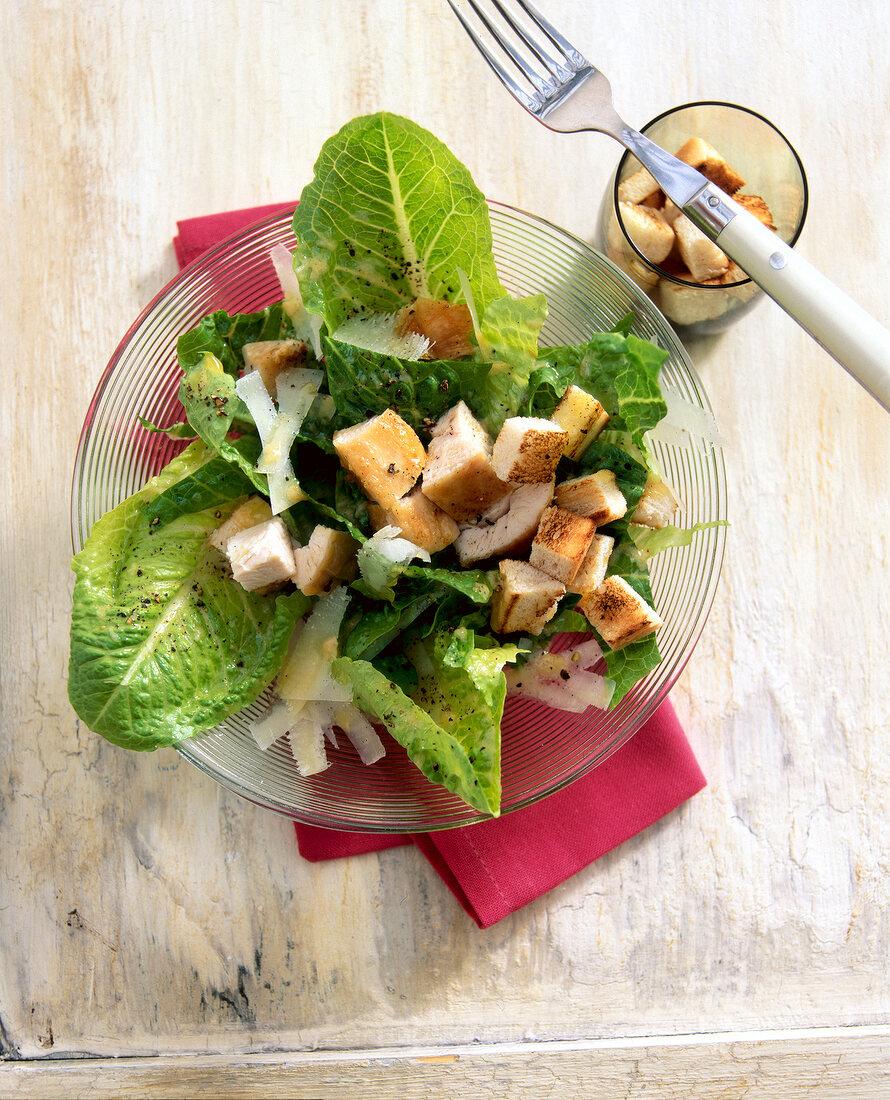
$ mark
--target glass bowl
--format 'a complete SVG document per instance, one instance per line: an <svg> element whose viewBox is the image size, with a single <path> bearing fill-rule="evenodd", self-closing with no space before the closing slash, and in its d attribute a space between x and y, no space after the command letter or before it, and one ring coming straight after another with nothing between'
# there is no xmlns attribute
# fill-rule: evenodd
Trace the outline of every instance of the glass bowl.
<svg viewBox="0 0 890 1100"><path fill-rule="evenodd" d="M75 461L71 507L74 550L81 548L94 521L136 491L184 446L143 429L137 416L163 426L181 420L176 338L213 310L257 311L281 295L268 251L278 243L294 248L290 213L267 218L209 251L172 280L136 320L109 363L89 407ZM685 351L665 319L630 279L580 240L532 215L491 203L495 256L504 285L517 296L544 291L551 306L543 342L557 344L581 341L634 312L633 332L662 346L669 354L661 376L670 403L684 409L685 424L652 441L656 459L685 504L681 524L726 519L726 480L721 446L697 434L696 421L710 418L709 402ZM667 624L658 633L663 662L610 711L589 710L583 715L558 712L526 700L508 700L503 723L503 814L534 802L582 777L627 741L664 700L691 655L711 605L722 563L725 528L702 531L689 548L665 551L652 560L652 581L656 604ZM344 737L329 753L331 767L317 776L301 778L284 739L262 752L249 732L249 721L266 707L266 697L205 735L176 747L182 756L230 790L259 805L305 823L337 829L384 832L421 832L466 825L482 816L442 788L428 783L396 743L386 736L387 756L366 768Z"/></svg>
<svg viewBox="0 0 890 1100"><path fill-rule="evenodd" d="M770 209L779 237L793 247L803 230L808 204L808 189L803 165L795 149L775 125L753 110L724 102L704 101L687 104L668 110L643 127L642 133L673 154L690 138L702 137L746 180L740 192L761 197ZM651 297L685 340L693 336L721 332L747 314L765 295L748 277L716 285L703 285L679 275L682 265L671 254L660 265L649 261L630 236L619 207L619 185L642 166L633 155L625 151L606 191L601 208L598 238L601 249Z"/></svg>

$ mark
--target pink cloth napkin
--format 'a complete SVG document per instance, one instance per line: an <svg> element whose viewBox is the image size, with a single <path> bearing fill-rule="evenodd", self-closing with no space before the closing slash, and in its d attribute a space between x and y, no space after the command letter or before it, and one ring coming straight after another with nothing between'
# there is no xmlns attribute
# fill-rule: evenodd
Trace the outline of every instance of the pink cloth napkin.
<svg viewBox="0 0 890 1100"><path fill-rule="evenodd" d="M414 844L431 863L463 908L484 929L533 901L681 805L707 784L669 701L664 703L642 728L609 759L580 780L540 802L497 819L446 831L412 835L339 832L296 823L299 852L306 859L314 862ZM295 205L282 203L179 221L174 247L181 268L212 246L252 223Z"/></svg>

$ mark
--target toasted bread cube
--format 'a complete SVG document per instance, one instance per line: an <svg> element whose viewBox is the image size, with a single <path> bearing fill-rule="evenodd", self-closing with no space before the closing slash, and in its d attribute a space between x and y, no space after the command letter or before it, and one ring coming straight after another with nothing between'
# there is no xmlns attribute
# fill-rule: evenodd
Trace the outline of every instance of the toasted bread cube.
<svg viewBox="0 0 890 1100"><path fill-rule="evenodd" d="M705 141L699 137L692 137L675 153L678 158L702 173L705 177L732 196L745 184L745 180L729 165L724 157Z"/></svg>
<svg viewBox="0 0 890 1100"><path fill-rule="evenodd" d="M470 522L479 519L495 501L505 497L512 487L497 476L492 465L492 446L488 434L462 400L440 418L432 430L421 487L426 496L458 522Z"/></svg>
<svg viewBox="0 0 890 1100"><path fill-rule="evenodd" d="M234 579L247 590L256 591L289 580L294 572L294 557L293 546L289 532L280 518L274 517L230 536L226 544L226 553L231 566Z"/></svg>
<svg viewBox="0 0 890 1100"><path fill-rule="evenodd" d="M571 582L567 587L568 591L583 595L594 591L602 582L605 578L610 556L614 547L615 540L612 536L596 533L593 537L587 552Z"/></svg>
<svg viewBox="0 0 890 1100"><path fill-rule="evenodd" d="M665 279L659 281L659 304L662 311L670 320L679 325L688 325L717 318L723 315L733 303L722 294L716 294L695 286L688 286ZM715 280L715 285L721 285L720 280Z"/></svg>
<svg viewBox="0 0 890 1100"><path fill-rule="evenodd" d="M604 469L594 473L585 475L563 482L556 486L554 499L558 507L590 518L597 527L622 517L627 512L627 502L617 483L614 471Z"/></svg>
<svg viewBox="0 0 890 1100"><path fill-rule="evenodd" d="M745 194L738 192L733 197L734 201L743 207L769 228L775 231L776 227L769 207L761 196Z"/></svg>
<svg viewBox="0 0 890 1100"><path fill-rule="evenodd" d="M455 520L440 508L422 492L422 486L418 485L407 494L386 508L371 502L368 507L369 518L375 530L391 525L401 528L402 536L431 554L438 552L454 542L458 536L459 528Z"/></svg>
<svg viewBox="0 0 890 1100"><path fill-rule="evenodd" d="M672 225L676 236L679 253L695 281L700 282L721 277L727 270L730 262L724 252L684 215L677 218Z"/></svg>
<svg viewBox="0 0 890 1100"><path fill-rule="evenodd" d="M544 512L532 544L529 560L531 565L566 585L573 579L589 547L597 527L590 518L556 507L549 507Z"/></svg>
<svg viewBox="0 0 890 1100"><path fill-rule="evenodd" d="M399 311L396 321L395 331L398 336L414 333L427 338L431 344L422 358L448 360L460 358L472 354L474 349L471 339L473 332L472 316L467 305L429 298L420 298Z"/></svg>
<svg viewBox="0 0 890 1100"><path fill-rule="evenodd" d="M208 542L225 555L227 542L232 536L272 518L271 505L263 498L255 495L238 505L226 520L209 535Z"/></svg>
<svg viewBox="0 0 890 1100"><path fill-rule="evenodd" d="M618 197L619 203L630 203L637 204L642 203L651 198L655 193L660 191L659 185L648 169L641 168L620 182L618 186Z"/></svg>
<svg viewBox="0 0 890 1100"><path fill-rule="evenodd" d="M544 511L553 499L553 481L547 483L518 485L504 501L500 501L487 513L482 522L462 529L457 538L455 546L460 564L465 567L494 558L512 557L528 552Z"/></svg>
<svg viewBox="0 0 890 1100"><path fill-rule="evenodd" d="M604 429L610 418L599 401L579 386L570 384L558 403L550 419L569 434L564 454L575 461L579 460L589 445Z"/></svg>
<svg viewBox="0 0 890 1100"><path fill-rule="evenodd" d="M546 419L531 417L514 417L506 419L493 445L492 464L496 475L503 481L540 484L550 482L554 477L556 468L568 442L568 432Z"/></svg>
<svg viewBox="0 0 890 1100"><path fill-rule="evenodd" d="M534 635L539 635L548 621L555 615L560 598L565 594L565 588L561 583L526 562L510 559L504 559L498 563L500 582L492 598L491 627L496 633L512 633L520 631Z"/></svg>
<svg viewBox="0 0 890 1100"><path fill-rule="evenodd" d="M660 210L641 204L619 203L619 212L630 238L647 260L653 263L661 263L669 254L675 242L674 231Z"/></svg>
<svg viewBox="0 0 890 1100"><path fill-rule="evenodd" d="M412 428L393 410L387 409L382 413L356 425L334 432L333 445L342 465L355 476L367 496L388 509L415 485L426 463L426 456L422 443Z"/></svg>
<svg viewBox="0 0 890 1100"><path fill-rule="evenodd" d="M605 579L594 592L583 595L576 606L577 610L582 613L612 650L617 650L656 631L664 623L651 606L621 577L614 575Z"/></svg>
<svg viewBox="0 0 890 1100"><path fill-rule="evenodd" d="M749 277L745 271L731 260L729 267L725 273L718 279L707 281L701 285L708 286L715 285L727 288L728 294L742 302L750 301L760 290L759 286Z"/></svg>
<svg viewBox="0 0 890 1100"><path fill-rule="evenodd" d="M242 356L247 370L257 370L268 393L274 397L276 393L276 384L278 375L289 368L303 366L306 360L307 346L303 341L292 339L261 341L245 344L242 349Z"/></svg>
<svg viewBox="0 0 890 1100"><path fill-rule="evenodd" d="M643 493L631 518L632 523L659 529L664 527L670 522L679 506L679 500L672 488L659 477L648 477Z"/></svg>
<svg viewBox="0 0 890 1100"><path fill-rule="evenodd" d="M292 578L296 586L306 595L319 595L330 591L338 582L351 580L357 572L356 552L359 544L347 532L317 525L314 529L306 546L297 548L294 552L294 572Z"/></svg>

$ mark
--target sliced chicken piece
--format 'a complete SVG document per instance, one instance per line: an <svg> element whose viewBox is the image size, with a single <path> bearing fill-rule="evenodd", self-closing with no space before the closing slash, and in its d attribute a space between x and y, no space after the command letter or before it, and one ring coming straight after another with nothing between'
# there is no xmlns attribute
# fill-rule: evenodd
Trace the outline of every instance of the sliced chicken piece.
<svg viewBox="0 0 890 1100"><path fill-rule="evenodd" d="M421 487L426 496L458 522L475 522L495 502L508 494L512 487L497 477L493 469L491 439L464 402L461 401L439 419L432 431Z"/></svg>
<svg viewBox="0 0 890 1100"><path fill-rule="evenodd" d="M506 419L493 445L492 463L495 473L501 480L522 483L548 483L554 478L555 470L568 442L568 432L546 419L531 417L514 417Z"/></svg>
<svg viewBox="0 0 890 1100"><path fill-rule="evenodd" d="M745 180L732 168L721 154L700 137L693 137L683 144L676 154L678 158L698 170L708 179L731 195L745 185Z"/></svg>
<svg viewBox="0 0 890 1100"><path fill-rule="evenodd" d="M423 359L457 359L472 354L474 349L471 339L473 332L472 316L468 307L464 304L426 298L421 298L398 312L395 329L397 335L404 335L410 331L429 339L430 345Z"/></svg>
<svg viewBox="0 0 890 1100"><path fill-rule="evenodd" d="M286 526L280 518L274 517L231 536L226 542L226 554L230 563L234 579L247 590L256 591L289 580L295 568L292 540Z"/></svg>
<svg viewBox="0 0 890 1100"><path fill-rule="evenodd" d="M222 553L226 554L226 545L229 539L236 534L272 518L271 506L264 498L257 496L251 496L241 504L237 506L227 519L210 534L208 541Z"/></svg>
<svg viewBox="0 0 890 1100"><path fill-rule="evenodd" d="M387 508L369 502L368 512L371 523L375 530L388 526L400 527L403 537L431 554L439 551L450 545L457 539L459 531L457 523L422 492L420 484Z"/></svg>
<svg viewBox="0 0 890 1100"><path fill-rule="evenodd" d="M659 477L651 477L647 481L644 491L630 520L633 523L658 529L668 525L679 506L679 500L672 488Z"/></svg>
<svg viewBox="0 0 890 1100"><path fill-rule="evenodd" d="M720 278L727 271L730 262L726 254L683 214L674 221L673 228L676 237L679 254L696 282Z"/></svg>
<svg viewBox="0 0 890 1100"><path fill-rule="evenodd" d="M553 482L517 486L507 499L509 503L507 510L492 523L483 523L463 528L458 535L455 546L460 563L464 567L493 558L500 558L522 555L528 552L544 511L551 502L553 495Z"/></svg>
<svg viewBox="0 0 890 1100"><path fill-rule="evenodd" d="M347 532L317 525L314 529L307 544L294 550L294 570L292 578L296 586L306 595L318 595L328 592L340 582L353 579L357 572L356 553L359 544Z"/></svg>
<svg viewBox="0 0 890 1100"><path fill-rule="evenodd" d="M585 475L563 482L556 486L555 495L555 502L559 507L589 518L598 526L611 522L623 516L627 510L627 501L617 485L615 473L607 468L594 473Z"/></svg>
<svg viewBox="0 0 890 1100"><path fill-rule="evenodd" d="M512 633L520 631L538 636L545 625L556 613L559 601L565 593L565 588L561 583L524 561L506 559L499 562L500 582L492 599L491 626L496 633Z"/></svg>
<svg viewBox="0 0 890 1100"><path fill-rule="evenodd" d="M581 387L570 384L561 398L550 419L569 434L564 454L575 461L579 460L589 445L604 429L610 418L599 401Z"/></svg>
<svg viewBox="0 0 890 1100"><path fill-rule="evenodd" d="M596 529L595 523L587 517L556 507L548 507L543 514L531 547L530 564L565 585L572 581L587 552Z"/></svg>
<svg viewBox="0 0 890 1100"><path fill-rule="evenodd" d="M646 259L655 264L660 263L668 256L675 242L674 231L660 210L641 204L619 203L619 212L628 235Z"/></svg>
<svg viewBox="0 0 890 1100"><path fill-rule="evenodd" d="M274 396L276 392L276 381L279 374L288 368L304 366L308 346L302 341L291 339L282 340L262 341L245 344L241 350L246 369L258 371L268 393Z"/></svg>
<svg viewBox="0 0 890 1100"><path fill-rule="evenodd" d="M585 616L611 649L617 650L656 631L664 623L651 606L621 577L614 575L605 579L594 592L583 595L575 608Z"/></svg>
<svg viewBox="0 0 890 1100"><path fill-rule="evenodd" d="M605 579L608 563L615 541L613 537L603 534L594 534L587 552L571 582L567 587L569 591L583 595L593 592Z"/></svg>
<svg viewBox="0 0 890 1100"><path fill-rule="evenodd" d="M414 486L426 463L426 456L422 443L411 427L394 410L389 409L366 421L334 433L333 444L343 466L355 476L367 496L386 508L390 507Z"/></svg>

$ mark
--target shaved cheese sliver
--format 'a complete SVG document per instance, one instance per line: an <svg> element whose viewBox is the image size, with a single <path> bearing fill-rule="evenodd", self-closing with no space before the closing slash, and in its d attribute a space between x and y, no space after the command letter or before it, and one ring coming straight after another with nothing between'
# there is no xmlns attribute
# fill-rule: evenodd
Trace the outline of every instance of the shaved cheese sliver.
<svg viewBox="0 0 890 1100"><path fill-rule="evenodd" d="M430 340L418 333L410 332L400 335L395 332L397 314L365 314L356 315L342 323L332 335L335 340L377 353L390 355L407 360L419 360L430 348Z"/></svg>
<svg viewBox="0 0 890 1100"><path fill-rule="evenodd" d="M300 717L289 732L289 743L300 774L305 777L317 774L329 766L325 748L323 730L315 720Z"/></svg>
<svg viewBox="0 0 890 1100"><path fill-rule="evenodd" d="M283 308L290 318L299 337L310 340L317 360L322 358L320 331L323 321L320 315L310 313L305 309L299 284L293 265L293 255L283 244L276 244L269 252L283 295Z"/></svg>
<svg viewBox="0 0 890 1100"><path fill-rule="evenodd" d="M294 723L294 716L282 701L274 704L261 716L251 724L250 731L260 748L265 750L286 733Z"/></svg>
<svg viewBox="0 0 890 1100"><path fill-rule="evenodd" d="M330 675L332 661L337 655L337 636L350 596L349 591L341 585L330 593L320 597L308 619L297 627L286 663L276 682L276 691L281 698L290 701L320 700L330 702L345 702L351 699L350 691Z"/></svg>
<svg viewBox="0 0 890 1100"><path fill-rule="evenodd" d="M431 555L425 550L409 540L401 537L401 528L393 525L387 525L377 530L371 539L367 540L363 547L375 550L388 561L399 564L406 564L416 557L426 562L431 562Z"/></svg>
<svg viewBox="0 0 890 1100"><path fill-rule="evenodd" d="M343 730L358 753L363 764L370 765L376 762L385 755L385 748L373 725L364 713L354 706L346 705L335 708L334 716L336 724Z"/></svg>
<svg viewBox="0 0 890 1100"><path fill-rule="evenodd" d="M235 386L236 393L246 405L255 423L261 439L271 434L277 419L277 411L258 371L250 371L236 381Z"/></svg>

